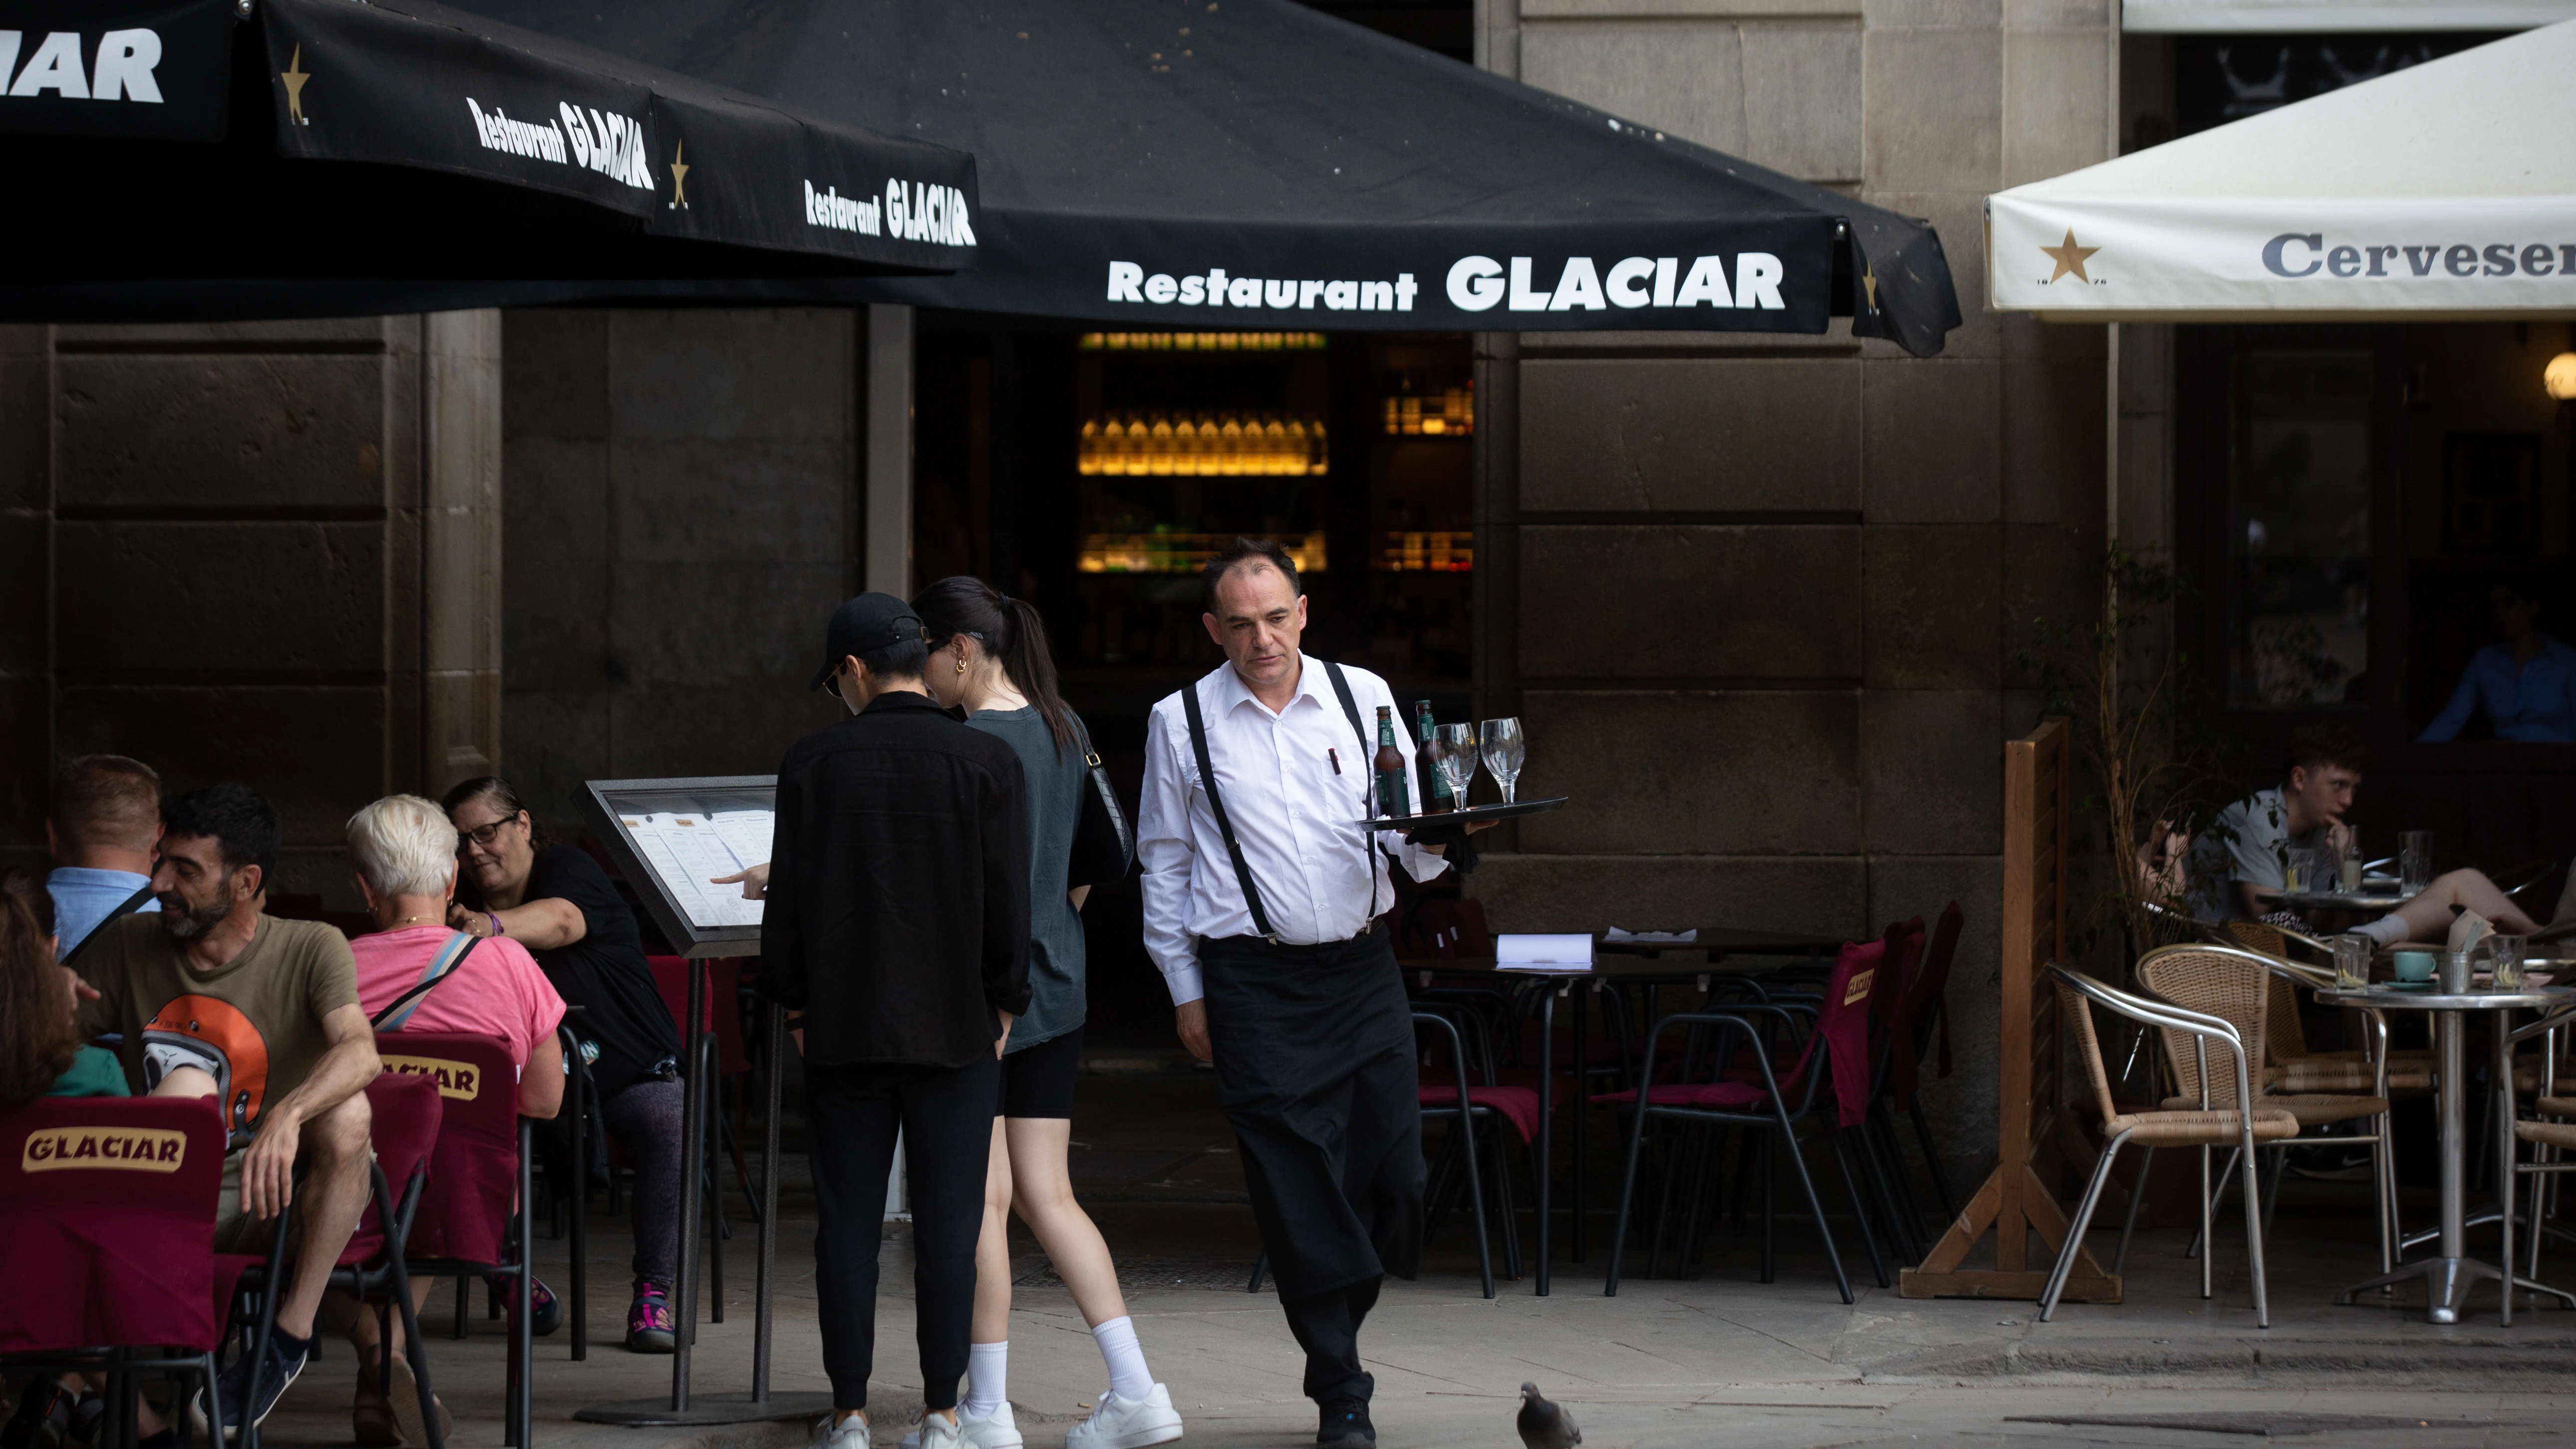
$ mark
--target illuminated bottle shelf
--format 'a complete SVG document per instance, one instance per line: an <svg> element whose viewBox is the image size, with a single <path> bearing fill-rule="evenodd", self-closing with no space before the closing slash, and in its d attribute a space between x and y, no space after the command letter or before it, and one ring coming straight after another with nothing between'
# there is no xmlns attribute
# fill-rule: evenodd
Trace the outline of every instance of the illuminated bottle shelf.
<svg viewBox="0 0 2576 1449"><path fill-rule="evenodd" d="M1318 332L1097 332L1084 334L1078 343L1081 351L1137 351L1246 352L1323 351L1327 346L1326 334Z"/></svg>
<svg viewBox="0 0 2576 1449"><path fill-rule="evenodd" d="M1465 436L1473 433L1474 417L1472 384L1429 395L1404 394L1388 396L1383 403L1383 429L1386 434L1400 436Z"/></svg>
<svg viewBox="0 0 2576 1449"><path fill-rule="evenodd" d="M1179 574L1196 573L1236 538L1236 534L1153 532L1137 534L1084 534L1077 557L1077 568L1082 573ZM1323 572L1327 566L1325 536L1321 531L1277 539L1300 574Z"/></svg>
<svg viewBox="0 0 2576 1449"><path fill-rule="evenodd" d="M1471 531L1391 531L1383 535L1384 544L1370 563L1373 570L1395 572L1471 572L1473 568L1473 535Z"/></svg>
<svg viewBox="0 0 2576 1449"><path fill-rule="evenodd" d="M1326 429L1321 419L1283 421L1275 416L1202 413L1174 418L1160 412L1117 414L1084 422L1078 438L1078 471L1085 476L1256 476L1301 477L1326 475L1328 467Z"/></svg>

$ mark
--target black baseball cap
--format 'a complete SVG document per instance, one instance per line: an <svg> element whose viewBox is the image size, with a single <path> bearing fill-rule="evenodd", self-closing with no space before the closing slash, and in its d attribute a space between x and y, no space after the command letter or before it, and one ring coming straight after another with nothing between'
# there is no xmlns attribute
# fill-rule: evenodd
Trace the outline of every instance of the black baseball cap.
<svg viewBox="0 0 2576 1449"><path fill-rule="evenodd" d="M823 664L811 681L810 690L823 692L846 656L863 656L906 640L927 641L923 623L908 603L887 593L867 592L846 601L833 612L827 630Z"/></svg>

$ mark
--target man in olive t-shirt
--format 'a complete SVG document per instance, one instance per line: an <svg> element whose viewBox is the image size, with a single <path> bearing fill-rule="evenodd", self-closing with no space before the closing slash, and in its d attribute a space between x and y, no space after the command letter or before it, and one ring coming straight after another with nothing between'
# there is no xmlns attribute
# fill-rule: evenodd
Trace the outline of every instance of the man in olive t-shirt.
<svg viewBox="0 0 2576 1449"><path fill-rule="evenodd" d="M128 1084L139 1092L213 1097L240 1149L228 1155L214 1243L218 1251L266 1252L275 1219L295 1196L291 1281L280 1302L256 1401L249 1404L250 1354L225 1371L221 1397L228 1433L264 1418L307 1361L316 1311L332 1267L359 1221L369 1185L370 1119L364 1088L382 1070L371 1027L357 997L353 957L345 938L326 924L270 919L261 910L281 835L275 810L246 786L225 783L173 798L164 806L164 832L152 879L160 912L122 917L96 931L76 966L100 997L82 1008L83 1033L118 1032ZM203 1424L202 1396L190 1416Z"/></svg>

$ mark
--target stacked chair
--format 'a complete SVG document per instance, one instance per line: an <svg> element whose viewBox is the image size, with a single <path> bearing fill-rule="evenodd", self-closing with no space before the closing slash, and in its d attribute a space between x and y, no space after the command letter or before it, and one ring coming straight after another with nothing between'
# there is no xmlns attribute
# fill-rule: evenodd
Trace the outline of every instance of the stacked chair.
<svg viewBox="0 0 2576 1449"><path fill-rule="evenodd" d="M1595 1096L1594 1102L1630 1107L1630 1143L1604 1293L1616 1293L1649 1125L1660 1120L1680 1130L1697 1129L1699 1158L1685 1215L1685 1245L1697 1239L1715 1133L1722 1128L1741 1128L1762 1185L1761 1276L1766 1283L1775 1277L1773 1145L1784 1148L1844 1303L1855 1298L1803 1149L1820 1141L1829 1149L1881 1288L1891 1284L1853 1168L1853 1150L1869 1151L1850 1130L1867 1123L1874 1058L1871 1004L1892 947L1885 939L1843 948L1820 996L1811 1002L1751 1001L1665 1017L1652 1029L1635 1088ZM1684 1063L1677 1080L1664 1081L1657 1064L1669 1037ZM1665 1193L1667 1211L1682 1153L1670 1154ZM1785 1070L1775 1064L1775 1049L1796 1051ZM1660 1211L1648 1271L1663 1237Z"/></svg>

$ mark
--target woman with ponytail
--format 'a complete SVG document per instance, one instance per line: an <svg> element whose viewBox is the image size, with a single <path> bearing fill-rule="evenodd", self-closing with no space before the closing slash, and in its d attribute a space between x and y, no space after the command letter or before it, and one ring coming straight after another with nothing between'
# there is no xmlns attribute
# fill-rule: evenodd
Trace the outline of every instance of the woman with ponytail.
<svg viewBox="0 0 2576 1449"><path fill-rule="evenodd" d="M1071 1105L1085 1018L1085 946L1078 911L1089 888L1069 886L1068 869L1087 782L1088 735L1061 697L1042 621L1035 608L971 577L955 576L931 584L911 601L932 649L924 681L940 704L966 711L969 725L1001 737L1021 756L1031 813L1031 1005L1010 1030L992 1139L984 1221L979 1244L968 1392L958 1411L967 1445L1003 1449L1022 1444L1005 1392L1011 1282L1005 1226L1014 1208L1033 1231L1083 1314L1106 1361L1111 1383L1091 1417L1067 1433L1067 1449L1136 1449L1180 1438L1184 1428L1165 1387L1151 1379L1104 1240L1072 1195L1067 1164Z"/></svg>

